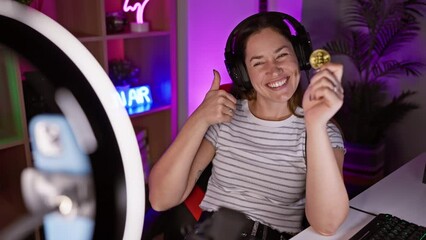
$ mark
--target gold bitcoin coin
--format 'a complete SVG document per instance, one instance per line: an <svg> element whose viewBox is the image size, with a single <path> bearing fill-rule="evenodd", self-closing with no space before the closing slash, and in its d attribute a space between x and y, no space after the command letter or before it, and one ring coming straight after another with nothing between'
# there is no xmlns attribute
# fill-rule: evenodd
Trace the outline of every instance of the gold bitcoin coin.
<svg viewBox="0 0 426 240"><path fill-rule="evenodd" d="M310 56L309 61L313 69L318 69L323 65L331 61L331 56L326 50L322 49L318 49L314 51L313 51L311 55Z"/></svg>

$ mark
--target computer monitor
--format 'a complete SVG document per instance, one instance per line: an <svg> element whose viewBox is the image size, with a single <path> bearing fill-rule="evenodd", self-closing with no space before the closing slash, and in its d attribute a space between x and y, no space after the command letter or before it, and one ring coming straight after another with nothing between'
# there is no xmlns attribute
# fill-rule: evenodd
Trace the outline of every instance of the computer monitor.
<svg viewBox="0 0 426 240"><path fill-rule="evenodd" d="M36 78L36 90L43 95L45 105L40 112L32 112L28 123L39 115L46 116L59 116L67 125L71 126L71 137L80 141L85 131L79 130L80 126L73 117L75 112L79 112L79 118L87 119L88 126L93 138L91 147L80 142L83 155L87 155L89 169L88 173L94 184L95 208L93 218L93 227L90 238L101 239L139 239L142 234L144 216L145 198L144 180L142 166L137 141L129 118L126 111L119 101L114 87L105 71L82 43L64 28L53 20L38 11L12 0L0 0L0 49L8 52L17 58L16 62L10 64L21 71L37 72L30 77ZM58 175L69 175L72 171L62 171L67 168L50 168L49 174ZM34 169L44 174L46 169L36 164ZM64 97L68 100L63 103L58 96ZM17 76L17 81L21 81L22 74ZM33 141L31 150L35 150ZM45 127L40 130L47 131Z"/></svg>

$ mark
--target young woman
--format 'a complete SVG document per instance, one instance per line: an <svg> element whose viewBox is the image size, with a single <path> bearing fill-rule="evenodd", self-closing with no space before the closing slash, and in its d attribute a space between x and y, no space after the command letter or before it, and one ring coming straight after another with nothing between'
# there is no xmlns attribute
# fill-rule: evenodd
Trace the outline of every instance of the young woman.
<svg viewBox="0 0 426 240"><path fill-rule="evenodd" d="M335 63L326 64L316 71L303 93L300 82L302 54L308 54L300 51L301 39L291 35L285 20L289 15L273 12L267 12L254 15L246 19L234 29L227 44L226 63L237 92L236 97L220 89L220 74L214 70L213 82L202 103L188 119L175 140L153 168L149 178L150 201L154 209L162 211L182 203L188 196L201 173L212 160L213 166L206 194L200 206L205 212L213 212L222 207L233 209L244 213L257 226L266 226L270 233L278 231L278 239L286 239L302 230L302 220L305 215L314 230L323 235L332 235L345 219L348 212L348 198L342 175L344 152L342 137L339 130L330 120L343 104L343 90L341 84L343 66ZM239 69L233 69L234 65Z"/></svg>

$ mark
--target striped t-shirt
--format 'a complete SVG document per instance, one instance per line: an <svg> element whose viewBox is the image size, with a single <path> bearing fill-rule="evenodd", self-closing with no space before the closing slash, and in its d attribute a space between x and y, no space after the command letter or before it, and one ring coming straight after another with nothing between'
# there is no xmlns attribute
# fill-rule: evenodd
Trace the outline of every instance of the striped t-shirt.
<svg viewBox="0 0 426 240"><path fill-rule="evenodd" d="M301 223L304 215L306 170L305 155L305 124L304 119L293 115L282 121L268 121L257 118L249 111L247 100L239 100L232 122L210 126L205 136L216 148L216 154L213 160L213 166L206 193L204 198L200 205L203 210L210 211L216 211L220 207L225 207L240 211L244 213L253 220L269 226L282 232L295 233L301 231ZM326 127L333 147L343 148L343 142L342 137L337 127L331 123ZM303 114L303 110L299 107L296 112Z"/></svg>

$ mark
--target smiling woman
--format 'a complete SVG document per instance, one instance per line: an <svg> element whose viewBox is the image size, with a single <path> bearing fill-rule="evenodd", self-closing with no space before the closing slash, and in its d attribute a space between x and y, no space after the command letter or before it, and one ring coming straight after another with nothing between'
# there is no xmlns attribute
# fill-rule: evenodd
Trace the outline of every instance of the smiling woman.
<svg viewBox="0 0 426 240"><path fill-rule="evenodd" d="M249 38L247 42L245 57L245 65L253 87L256 92L256 99L257 105L252 107L253 114L261 118L269 120L279 120L286 116L290 116L290 110L281 108L283 104L290 100L299 85L300 77L300 72L297 57L290 41L283 36L272 29L263 29L258 33ZM285 110L284 112L276 111L273 116L267 116L262 113L262 109L268 109L263 105L272 103L276 103L277 109ZM269 45L264 44L264 39L269 39Z"/></svg>
<svg viewBox="0 0 426 240"><path fill-rule="evenodd" d="M220 89L221 75L213 69L214 76L211 86L202 103L188 119L176 139L154 166L149 177L150 200L154 209L162 211L174 207L187 199L202 172L212 163L212 169L205 194L200 206L203 211L194 230L188 234L186 239L197 239L201 236L214 239L225 239L218 236L229 230L225 227L216 229L215 221L223 218L223 209L230 209L247 216L242 218L224 217L231 222L221 225L231 225L237 239L288 239L303 229L303 220L305 216L316 231L324 235L332 235L344 220L348 212L348 198L342 178L342 169L344 153L342 136L339 130L330 120L342 104L343 92L333 90L336 85L340 89L343 70L341 64L331 63L323 65L317 73L313 75L307 90L303 91L300 82L300 70L310 70L309 57L312 50L308 34L300 23L290 16L277 12L265 12L250 16L237 25L228 38L225 50L225 64L232 80L235 96ZM292 36L289 25L296 29L296 34Z"/></svg>

